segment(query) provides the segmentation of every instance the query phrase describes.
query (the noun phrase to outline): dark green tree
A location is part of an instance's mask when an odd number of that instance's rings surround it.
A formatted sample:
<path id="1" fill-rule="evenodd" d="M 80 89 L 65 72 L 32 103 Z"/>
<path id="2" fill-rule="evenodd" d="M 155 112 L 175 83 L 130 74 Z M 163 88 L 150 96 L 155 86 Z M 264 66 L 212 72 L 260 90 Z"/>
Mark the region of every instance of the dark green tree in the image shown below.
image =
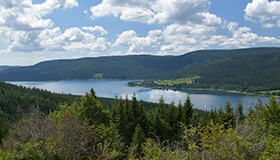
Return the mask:
<path id="1" fill-rule="evenodd" d="M 3 140 L 5 133 L 6 135 L 7 128 L 6 123 L 3 117 L 4 115 L 3 111 L 2 110 L 0 106 L 0 146 L 2 143 L 2 138 Z"/>
<path id="2" fill-rule="evenodd" d="M 213 121 L 215 125 L 218 121 L 217 117 L 218 119 L 218 115 L 217 110 L 216 107 L 214 110 L 213 108 L 213 104 L 211 107 L 211 110 L 209 114 L 209 120 L 214 120 Z M 208 122 L 210 123 L 211 121 Z"/>
<path id="3" fill-rule="evenodd" d="M 170 129 L 171 127 L 171 131 L 172 132 L 168 133 L 168 139 L 172 140 L 176 140 L 177 138 L 180 126 L 177 115 L 176 107 L 174 101 L 170 104 L 168 111 L 167 121 L 169 125 Z"/>
<path id="4" fill-rule="evenodd" d="M 135 129 L 135 131 L 132 137 L 132 141 L 131 145 L 129 149 L 129 154 L 130 152 L 131 157 L 138 158 L 142 157 L 143 156 L 142 149 L 142 145 L 143 145 L 145 141 L 145 137 L 139 124 L 138 123 Z"/>
<path id="5" fill-rule="evenodd" d="M 183 122 L 183 116 L 184 112 L 183 114 L 183 108 L 182 103 L 183 102 L 179 101 L 177 115 L 177 121 L 179 122 Z"/>
<path id="6" fill-rule="evenodd" d="M 102 124 L 109 125 L 110 120 L 111 116 L 109 111 L 103 110 L 103 107 L 100 102 L 94 97 L 96 96 L 94 91 L 91 88 L 91 93 L 86 93 L 85 95 L 81 97 L 81 102 L 79 106 L 78 110 L 81 115 L 82 118 L 88 121 L 90 125 L 98 125 Z"/>
<path id="7" fill-rule="evenodd" d="M 183 123 L 187 126 L 189 126 L 191 124 L 191 120 L 193 115 L 193 104 L 192 104 L 189 96 L 188 94 L 186 101 L 185 101 L 183 109 L 184 109 L 183 112 L 184 113 L 183 115 L 184 119 L 183 117 L 184 120 Z"/>
<path id="8" fill-rule="evenodd" d="M 240 99 L 236 108 L 235 114 L 236 118 L 236 123 L 235 123 L 238 127 L 239 125 L 240 124 L 245 120 L 245 116 L 243 112 L 243 107 L 241 103 L 241 101 Z"/>
<path id="9" fill-rule="evenodd" d="M 165 120 L 166 118 L 166 108 L 165 103 L 162 95 L 161 98 L 160 98 L 158 106 L 157 111 L 159 114 L 161 118 Z"/>

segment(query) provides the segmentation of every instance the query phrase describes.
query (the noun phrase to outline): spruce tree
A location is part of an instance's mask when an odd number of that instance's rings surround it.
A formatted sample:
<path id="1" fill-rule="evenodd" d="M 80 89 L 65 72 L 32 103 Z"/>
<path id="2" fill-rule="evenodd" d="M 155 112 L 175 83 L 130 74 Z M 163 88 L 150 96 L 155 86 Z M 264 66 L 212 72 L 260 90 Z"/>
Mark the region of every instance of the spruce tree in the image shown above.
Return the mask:
<path id="1" fill-rule="evenodd" d="M 81 101 L 80 105 L 78 109 L 80 113 L 82 118 L 88 121 L 90 125 L 97 125 L 95 126 L 102 124 L 109 125 L 110 119 L 111 117 L 110 112 L 103 110 L 103 107 L 101 103 L 96 98 L 95 92 L 91 88 L 91 93 L 87 93 L 83 96 L 81 97 Z"/>
<path id="2" fill-rule="evenodd" d="M 132 142 L 130 146 L 129 151 L 130 155 L 135 158 L 139 158 L 143 156 L 142 149 L 142 145 L 143 145 L 145 141 L 145 137 L 139 124 L 138 123 L 135 129 L 135 132 L 133 133 Z"/>
<path id="3" fill-rule="evenodd" d="M 191 102 L 189 95 L 188 95 L 186 100 L 184 104 L 184 113 L 183 118 L 184 116 L 184 121 L 183 123 L 188 127 L 190 125 L 193 113 L 193 104 Z"/>
<path id="4" fill-rule="evenodd" d="M 162 95 L 161 98 L 160 98 L 158 106 L 157 111 L 162 119 L 166 120 L 166 108 L 165 103 Z"/>
<path id="5" fill-rule="evenodd" d="M 0 146 L 2 143 L 2 138 L 4 137 L 6 130 L 6 124 L 3 118 L 3 114 L 4 114 L 0 106 Z"/>
<path id="6" fill-rule="evenodd" d="M 183 122 L 183 108 L 182 103 L 183 102 L 179 101 L 177 115 L 177 119 L 178 117 L 177 121 L 179 122 Z"/>
<path id="7" fill-rule="evenodd" d="M 209 123 L 210 123 L 212 119 L 214 123 L 215 124 L 216 124 L 218 120 L 217 121 L 218 115 L 216 108 L 214 110 L 213 108 L 213 104 L 211 107 L 211 110 L 209 114 L 209 121 L 210 119 Z"/>

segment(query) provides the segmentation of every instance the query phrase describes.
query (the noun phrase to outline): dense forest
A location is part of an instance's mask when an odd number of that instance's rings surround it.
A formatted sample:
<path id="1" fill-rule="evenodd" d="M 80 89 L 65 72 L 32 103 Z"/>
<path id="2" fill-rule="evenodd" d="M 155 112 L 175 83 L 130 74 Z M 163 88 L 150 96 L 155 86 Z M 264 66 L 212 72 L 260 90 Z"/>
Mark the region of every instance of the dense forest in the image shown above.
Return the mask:
<path id="1" fill-rule="evenodd" d="M 41 62 L 32 66 L 7 68 L 0 72 L 0 80 L 9 81 L 43 81 L 60 80 L 93 79 L 129 79 L 133 80 L 137 79 L 144 80 L 171 80 L 196 76 L 201 77 L 190 84 L 182 84 L 171 86 L 175 88 L 208 88 L 254 92 L 280 90 L 280 81 L 278 73 L 280 69 L 279 63 L 280 59 L 280 48 L 270 48 L 255 48 L 228 50 L 202 50 L 193 52 L 178 56 L 158 56 L 144 55 L 122 56 L 112 56 L 106 57 L 86 58 L 67 60 L 57 60 Z"/>
<path id="2" fill-rule="evenodd" d="M 130 101 L 127 97 L 116 97 L 116 99 L 105 99 L 97 96 L 93 88 L 83 96 L 78 96 L 66 94 L 57 94 L 34 88 L 27 88 L 1 82 L 1 95 L 0 114 L 0 159 L 161 159 L 165 160 L 186 159 L 278 159 L 280 155 L 280 104 L 275 98 L 271 98 L 269 104 L 264 104 L 260 101 L 251 105 L 246 114 L 243 110 L 242 101 L 235 108 L 228 102 L 219 109 L 214 108 L 209 112 L 194 109 L 190 98 L 186 97 L 185 102 L 181 102 L 176 106 L 172 103 L 167 105 L 162 97 L 157 104 L 137 100 L 135 94 Z"/>

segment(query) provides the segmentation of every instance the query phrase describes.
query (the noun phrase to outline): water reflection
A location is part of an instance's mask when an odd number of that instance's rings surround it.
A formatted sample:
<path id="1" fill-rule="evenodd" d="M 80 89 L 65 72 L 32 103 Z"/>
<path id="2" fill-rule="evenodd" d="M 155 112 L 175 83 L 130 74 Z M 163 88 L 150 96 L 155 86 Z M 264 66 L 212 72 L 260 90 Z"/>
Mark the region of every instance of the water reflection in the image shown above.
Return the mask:
<path id="1" fill-rule="evenodd" d="M 86 91 L 87 93 L 92 88 L 94 89 L 98 96 L 103 97 L 115 98 L 116 94 L 119 97 L 125 98 L 126 94 L 130 100 L 135 92 L 138 100 L 143 99 L 141 100 L 152 102 L 158 102 L 162 95 L 166 103 L 171 103 L 173 100 L 177 106 L 180 100 L 183 104 L 189 94 L 191 101 L 194 105 L 195 108 L 206 110 L 210 110 L 212 105 L 217 108 L 224 106 L 228 99 L 233 106 L 236 106 L 240 99 L 243 105 L 245 104 L 244 110 L 246 110 L 250 105 L 258 100 L 259 96 L 246 95 L 238 93 L 230 93 L 213 90 L 187 90 L 155 89 L 140 87 L 130 87 L 126 86 L 128 80 L 104 80 L 102 81 L 66 81 L 44 82 L 11 82 L 9 83 L 30 87 L 34 87 L 49 90 L 53 92 L 60 93 L 68 93 L 80 95 L 84 95 Z M 268 103 L 270 99 L 267 97 L 260 97 L 263 102 Z"/>

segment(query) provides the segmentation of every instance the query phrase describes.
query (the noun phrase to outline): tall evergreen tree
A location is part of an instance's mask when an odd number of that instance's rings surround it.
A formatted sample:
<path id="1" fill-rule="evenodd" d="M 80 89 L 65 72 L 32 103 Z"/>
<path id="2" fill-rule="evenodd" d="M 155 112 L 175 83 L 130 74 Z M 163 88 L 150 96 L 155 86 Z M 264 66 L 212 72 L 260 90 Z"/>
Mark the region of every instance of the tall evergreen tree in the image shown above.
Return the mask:
<path id="1" fill-rule="evenodd" d="M 214 123 L 215 124 L 216 124 L 218 120 L 217 117 L 218 119 L 218 114 L 216 109 L 217 108 L 213 109 L 213 104 L 211 107 L 211 110 L 209 114 L 209 121 L 210 119 L 209 123 L 210 123 L 212 119 Z"/>
<path id="2" fill-rule="evenodd" d="M 235 124 L 239 126 L 239 124 L 243 122 L 245 119 L 245 115 L 243 113 L 243 107 L 241 103 L 241 101 L 240 99 L 236 108 L 235 114 L 236 118 L 236 123 Z"/>
<path id="3" fill-rule="evenodd" d="M 2 110 L 0 106 L 0 146 L 2 143 L 2 137 L 3 139 L 7 129 L 6 128 L 6 122 L 5 122 L 3 117 L 4 115 L 3 111 Z"/>
<path id="4" fill-rule="evenodd" d="M 135 129 L 135 132 L 133 134 L 132 141 L 131 145 L 129 149 L 129 153 L 135 158 L 139 158 L 143 156 L 142 149 L 142 145 L 143 145 L 145 141 L 145 137 L 139 124 L 138 123 Z"/>
<path id="5" fill-rule="evenodd" d="M 177 115 L 176 107 L 174 101 L 172 102 L 171 103 L 169 107 L 167 121 L 171 129 L 171 131 L 172 132 L 168 133 L 168 136 L 170 140 L 174 140 L 178 138 L 177 137 L 179 130 L 180 126 Z"/>
<path id="6" fill-rule="evenodd" d="M 184 116 L 184 121 L 183 123 L 187 126 L 189 126 L 190 125 L 193 113 L 193 104 L 191 102 L 189 95 L 188 95 L 186 100 L 184 104 L 184 113 L 183 118 Z"/>
<path id="7" fill-rule="evenodd" d="M 166 108 L 165 103 L 162 95 L 161 98 L 160 98 L 158 106 L 157 111 L 162 119 L 166 120 Z"/>
<path id="8" fill-rule="evenodd" d="M 81 101 L 80 105 L 78 109 L 80 113 L 82 118 L 88 121 L 90 125 L 98 125 L 102 124 L 109 125 L 110 120 L 111 116 L 109 111 L 107 111 L 103 110 L 103 107 L 100 102 L 94 97 L 96 96 L 94 91 L 95 90 L 91 89 L 91 93 L 87 93 L 83 96 L 81 97 Z"/>
<path id="9" fill-rule="evenodd" d="M 183 102 L 179 101 L 177 115 L 177 119 L 178 117 L 177 121 L 179 122 L 183 122 L 183 108 L 182 103 Z"/>
<path id="10" fill-rule="evenodd" d="M 145 137 L 148 137 L 150 131 L 149 126 L 148 118 L 144 107 L 143 102 L 141 99 L 138 106 L 138 110 L 140 111 L 138 111 L 140 116 L 139 119 L 139 124 L 142 129 L 143 133 L 144 133 Z"/>

